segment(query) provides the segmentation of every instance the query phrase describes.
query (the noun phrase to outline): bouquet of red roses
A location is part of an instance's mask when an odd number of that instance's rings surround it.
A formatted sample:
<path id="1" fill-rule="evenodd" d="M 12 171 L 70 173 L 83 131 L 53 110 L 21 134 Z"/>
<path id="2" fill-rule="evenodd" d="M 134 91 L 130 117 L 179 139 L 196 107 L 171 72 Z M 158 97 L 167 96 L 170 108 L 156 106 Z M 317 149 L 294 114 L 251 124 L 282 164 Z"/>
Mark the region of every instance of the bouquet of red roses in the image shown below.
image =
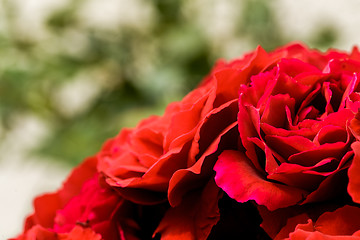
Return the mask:
<path id="1" fill-rule="evenodd" d="M 124 129 L 115 137 L 107 141 L 96 156 L 88 158 L 76 168 L 58 191 L 37 197 L 34 201 L 34 213 L 25 220 L 24 232 L 16 239 L 70 239 L 108 240 L 117 239 L 182 239 L 360 239 L 360 53 L 356 47 L 351 53 L 330 50 L 325 53 L 310 49 L 300 44 L 291 44 L 267 53 L 260 46 L 254 51 L 230 62 L 219 61 L 211 72 L 196 89 L 189 93 L 182 101 L 173 103 L 168 106 L 163 116 L 153 116 L 140 122 L 134 129 Z"/>

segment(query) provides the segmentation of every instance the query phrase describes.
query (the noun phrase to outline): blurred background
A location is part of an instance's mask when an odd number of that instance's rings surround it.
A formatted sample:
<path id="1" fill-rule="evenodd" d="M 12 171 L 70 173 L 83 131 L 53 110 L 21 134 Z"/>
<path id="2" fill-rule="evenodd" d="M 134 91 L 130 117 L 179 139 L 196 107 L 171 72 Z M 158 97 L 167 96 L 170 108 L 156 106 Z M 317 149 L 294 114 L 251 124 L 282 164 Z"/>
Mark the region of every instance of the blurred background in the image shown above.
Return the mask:
<path id="1" fill-rule="evenodd" d="M 324 0 L 313 1 L 309 0 L 298 1 L 286 0 L 186 0 L 182 1 L 162 0 L 16 0 L 0 0 L 0 223 L 0 240 L 20 234 L 25 216 L 32 212 L 32 198 L 40 193 L 57 190 L 72 168 L 85 158 L 98 152 L 105 140 L 117 134 L 122 127 L 134 127 L 139 120 L 153 114 L 162 114 L 167 104 L 180 99 L 198 84 L 218 58 L 230 60 L 261 45 L 268 51 L 291 41 L 301 41 L 314 48 L 325 50 L 330 47 L 350 51 L 352 46 L 360 43 L 359 23 L 360 19 L 358 12 L 360 2 L 355 0 L 345 2 Z"/>

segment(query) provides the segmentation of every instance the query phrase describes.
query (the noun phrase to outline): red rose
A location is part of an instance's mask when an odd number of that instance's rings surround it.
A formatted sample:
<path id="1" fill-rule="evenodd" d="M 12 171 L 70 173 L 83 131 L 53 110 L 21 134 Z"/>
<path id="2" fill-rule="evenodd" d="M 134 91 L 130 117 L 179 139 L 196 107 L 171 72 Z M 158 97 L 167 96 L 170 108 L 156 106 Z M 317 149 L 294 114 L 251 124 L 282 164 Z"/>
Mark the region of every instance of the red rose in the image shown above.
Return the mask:
<path id="1" fill-rule="evenodd" d="M 18 239 L 92 239 L 113 239 L 118 237 L 118 232 L 117 228 L 114 224 L 113 216 L 121 202 L 121 198 L 112 190 L 107 187 L 100 186 L 98 174 L 96 170 L 97 158 L 88 158 L 79 167 L 75 169 L 59 191 L 37 197 L 34 201 L 35 212 L 26 219 L 24 234 Z"/>
<path id="2" fill-rule="evenodd" d="M 117 189 L 125 199 L 141 204 L 156 204 L 167 200 L 171 206 L 161 222 L 156 232 L 161 234 L 164 239 L 170 239 L 181 232 L 184 237 L 199 239 L 206 239 L 212 227 L 219 219 L 218 200 L 221 196 L 221 192 L 214 182 L 213 167 L 218 156 L 224 149 L 236 149 L 238 140 L 237 122 L 238 104 L 238 90 L 240 85 L 249 83 L 249 75 L 256 73 L 274 64 L 283 56 L 287 56 L 289 52 L 278 52 L 268 55 L 262 48 L 258 48 L 256 52 L 246 55 L 244 59 L 236 60 L 230 63 L 219 62 L 200 86 L 189 94 L 181 101 L 169 105 L 162 117 L 151 117 L 143 121 L 134 129 L 121 131 L 119 135 L 108 141 L 98 155 L 99 161 L 99 171 L 105 175 L 107 183 Z"/>
<path id="3" fill-rule="evenodd" d="M 346 189 L 355 202 L 360 203 L 359 190 L 359 184 L 358 143 L 353 143 L 358 137 L 358 120 L 357 113 L 360 106 L 360 88 L 359 81 L 360 63 L 359 53 L 356 48 L 350 55 L 331 51 L 324 54 L 297 45 L 298 51 L 256 74 L 251 75 L 249 83 L 241 85 L 239 91 L 239 101 L 238 126 L 241 144 L 237 150 L 229 150 L 222 152 L 214 168 L 216 172 L 215 181 L 229 196 L 240 202 L 253 200 L 259 205 L 264 205 L 270 211 L 291 206 L 317 202 L 336 200 L 347 194 Z M 289 46 L 276 51 L 285 51 L 296 46 Z M 274 222 L 274 219 L 264 219 L 266 225 L 266 220 Z"/>
<path id="4" fill-rule="evenodd" d="M 299 44 L 292 44 L 267 53 L 259 46 L 255 51 L 228 63 L 219 62 L 199 86 L 181 101 L 169 105 L 162 117 L 153 116 L 141 122 L 133 129 L 124 129 L 115 137 L 107 141 L 95 158 L 90 158 L 74 172 L 61 190 L 55 193 L 42 196 L 35 200 L 35 212 L 27 221 L 23 238 L 47 236 L 57 239 L 75 234 L 87 234 L 91 240 L 100 237 L 104 239 L 213 239 L 232 238 L 317 239 L 332 239 L 339 234 L 345 236 L 337 239 L 359 238 L 359 221 L 346 223 L 360 212 L 357 205 L 360 201 L 360 107 L 360 54 L 356 48 L 351 54 L 332 51 L 325 53 L 309 49 Z"/>

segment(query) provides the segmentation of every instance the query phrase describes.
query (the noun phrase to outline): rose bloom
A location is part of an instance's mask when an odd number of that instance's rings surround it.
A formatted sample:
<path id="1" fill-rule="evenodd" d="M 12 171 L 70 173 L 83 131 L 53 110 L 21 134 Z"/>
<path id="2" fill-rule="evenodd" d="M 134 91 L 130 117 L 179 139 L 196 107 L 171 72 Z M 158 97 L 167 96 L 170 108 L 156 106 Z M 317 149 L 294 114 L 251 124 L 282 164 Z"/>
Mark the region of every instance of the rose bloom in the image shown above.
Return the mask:
<path id="1" fill-rule="evenodd" d="M 121 239 L 148 239 L 159 221 L 157 216 L 162 212 L 161 206 L 151 209 L 142 206 L 138 206 L 124 199 L 106 184 L 103 179 L 96 170 L 97 159 L 93 157 L 87 159 L 79 166 L 75 169 L 64 183 L 61 189 L 54 193 L 45 194 L 38 197 L 34 200 L 35 212 L 26 219 L 24 229 L 24 233 L 17 237 L 18 240 L 74 240 L 78 239 L 95 240 L 106 239 L 104 240 Z"/>
<path id="2" fill-rule="evenodd" d="M 124 129 L 115 137 L 107 141 L 93 160 L 92 174 L 83 176 L 74 172 L 62 189 L 53 195 L 40 197 L 35 200 L 35 213 L 26 221 L 24 233 L 18 239 L 39 239 L 49 233 L 55 239 L 263 239 L 360 239 L 360 210 L 356 204 L 360 203 L 360 145 L 358 141 L 360 132 L 360 89 L 358 77 L 360 70 L 360 54 L 356 47 L 351 53 L 330 50 L 325 53 L 309 49 L 300 44 L 290 44 L 268 53 L 260 47 L 239 59 L 228 62 L 219 61 L 202 83 L 181 101 L 169 104 L 163 116 L 153 116 L 142 121 L 134 129 Z M 50 199 L 57 204 L 41 204 Z"/>

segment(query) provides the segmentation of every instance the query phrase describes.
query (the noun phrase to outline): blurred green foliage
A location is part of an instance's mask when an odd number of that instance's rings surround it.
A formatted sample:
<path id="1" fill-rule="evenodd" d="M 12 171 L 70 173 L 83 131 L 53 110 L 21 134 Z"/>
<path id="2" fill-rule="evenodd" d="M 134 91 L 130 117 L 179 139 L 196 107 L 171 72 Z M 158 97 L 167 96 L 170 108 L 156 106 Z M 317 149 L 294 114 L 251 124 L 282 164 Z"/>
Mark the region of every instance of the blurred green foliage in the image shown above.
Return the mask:
<path id="1" fill-rule="evenodd" d="M 39 37 L 29 29 L 25 35 L 17 23 L 21 17 L 19 6 L 9 0 L 4 0 L 2 4 L 5 15 L 2 20 L 4 24 L 0 26 L 0 103 L 1 141 L 14 126 L 14 118 L 18 118 L 26 114 L 35 115 L 44 123 L 49 132 L 47 138 L 39 144 L 33 153 L 75 165 L 84 158 L 97 152 L 105 140 L 115 135 L 123 127 L 133 126 L 141 119 L 152 114 L 161 114 L 169 102 L 178 100 L 197 85 L 210 70 L 216 59 L 225 55 L 215 43 L 214 39 L 206 33 L 206 29 L 199 19 L 203 11 L 208 11 L 216 1 L 210 1 L 208 7 L 188 1 L 138 1 L 149 9 L 150 15 L 147 19 L 139 18 L 140 24 L 116 23 L 112 28 L 90 25 L 78 15 L 80 11 L 88 1 L 84 0 L 71 1 L 67 4 L 49 12 L 43 21 L 45 32 L 44 37 Z M 221 38 L 221 46 L 226 46 L 231 40 L 241 39 L 253 48 L 260 44 L 268 51 L 288 41 L 283 34 L 271 5 L 271 1 L 261 0 L 246 0 L 233 3 L 237 13 L 233 20 L 235 31 L 230 34 L 228 38 Z M 328 47 L 336 41 L 336 33 L 331 27 L 325 27 L 313 41 L 315 47 Z M 66 90 L 84 101 L 81 106 L 76 108 L 72 98 L 66 96 Z M 90 98 L 86 92 L 88 87 L 91 91 Z M 23 28 L 28 23 L 20 21 Z M 126 1 L 122 1 L 126 9 Z"/>

